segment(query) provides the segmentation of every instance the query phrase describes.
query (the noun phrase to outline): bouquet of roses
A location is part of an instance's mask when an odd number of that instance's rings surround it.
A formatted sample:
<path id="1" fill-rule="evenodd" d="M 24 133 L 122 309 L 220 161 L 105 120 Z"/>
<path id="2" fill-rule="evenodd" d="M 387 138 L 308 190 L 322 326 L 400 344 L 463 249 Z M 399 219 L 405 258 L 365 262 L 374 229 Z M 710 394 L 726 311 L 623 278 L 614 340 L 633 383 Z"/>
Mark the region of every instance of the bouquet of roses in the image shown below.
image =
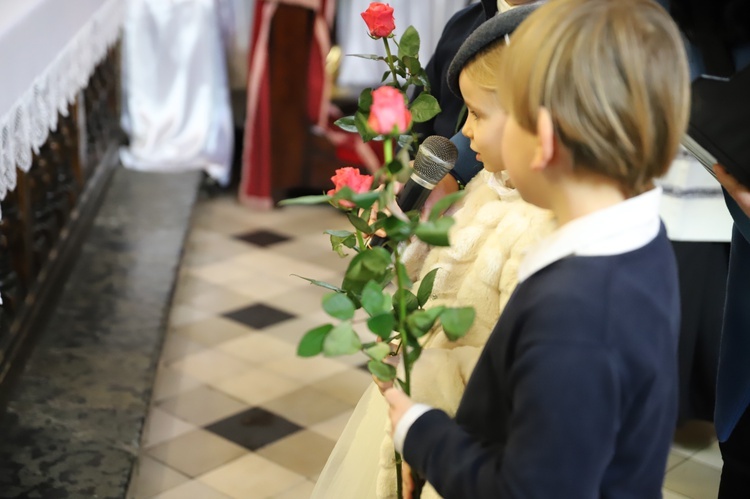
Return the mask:
<path id="1" fill-rule="evenodd" d="M 337 356 L 363 352 L 369 358 L 368 367 L 372 375 L 385 382 L 392 381 L 410 395 L 410 372 L 422 349 L 419 341 L 439 320 L 445 335 L 454 340 L 464 335 L 474 321 L 474 308 L 428 307 L 437 268 L 422 278 L 419 288 L 414 290 L 402 258 L 404 243 L 415 237 L 433 246 L 449 246 L 448 232 L 454 220 L 441 214 L 464 193 L 460 192 L 445 197 L 435 204 L 426 220 L 422 220 L 418 211 L 403 212 L 396 202 L 397 187 L 411 176 L 408 151 L 416 144 L 416 138 L 409 134 L 412 122 L 428 121 L 440 111 L 438 103 L 429 92 L 429 83 L 417 56 L 420 42 L 418 32 L 410 25 L 398 42 L 392 33 L 395 27 L 392 7 L 374 1 L 362 15 L 372 38 L 384 40 L 386 56 L 364 55 L 358 56 L 387 63 L 388 68 L 383 77 L 384 85 L 374 90 L 366 89 L 361 93 L 356 114 L 339 120 L 335 123 L 345 130 L 359 133 L 364 141 L 379 140 L 384 142 L 384 165 L 372 175 L 365 175 L 350 167 L 339 169 L 333 179 L 334 187 L 325 194 L 284 200 L 279 204 L 300 204 L 329 203 L 346 213 L 353 230 L 327 231 L 333 250 L 344 256 L 353 254 L 340 286 L 305 277 L 311 283 L 332 290 L 323 298 L 322 307 L 333 321 L 308 331 L 298 345 L 298 355 L 307 357 L 316 355 Z M 366 327 L 378 337 L 377 341 L 363 343 L 355 330 L 355 312 L 361 309 L 366 313 Z M 396 368 L 385 360 L 391 355 L 394 344 L 403 364 L 403 377 L 398 377 Z M 370 247 L 366 240 L 379 231 L 387 236 L 386 247 Z M 406 91 L 410 85 L 423 86 L 423 91 L 410 104 L 407 100 Z M 397 464 L 398 493 L 401 498 L 400 465 Z M 392 55 L 390 41 L 398 47 L 397 55 Z M 394 154 L 394 141 L 402 148 L 398 154 Z"/>

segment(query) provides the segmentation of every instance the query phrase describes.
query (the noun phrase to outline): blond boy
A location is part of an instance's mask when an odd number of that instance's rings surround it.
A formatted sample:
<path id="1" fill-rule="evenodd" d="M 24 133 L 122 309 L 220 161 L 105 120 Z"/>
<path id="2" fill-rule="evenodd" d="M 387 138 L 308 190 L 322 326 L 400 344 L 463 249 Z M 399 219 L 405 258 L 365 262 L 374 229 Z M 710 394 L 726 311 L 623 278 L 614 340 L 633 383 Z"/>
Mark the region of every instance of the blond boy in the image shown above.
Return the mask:
<path id="1" fill-rule="evenodd" d="M 480 356 L 453 421 L 443 412 L 413 403 L 398 390 L 387 390 L 395 442 L 407 462 L 427 479 L 444 498 L 659 498 L 675 418 L 677 398 L 677 345 L 680 311 L 674 255 L 658 214 L 660 192 L 651 181 L 665 172 L 676 152 L 688 115 L 688 67 L 679 33 L 666 12 L 652 0 L 554 0 L 536 10 L 511 37 L 497 74 L 512 75 L 498 90 L 499 101 L 510 115 L 498 140 L 504 167 L 524 200 L 553 211 L 561 227 L 528 251 L 519 269 L 519 283 Z"/>

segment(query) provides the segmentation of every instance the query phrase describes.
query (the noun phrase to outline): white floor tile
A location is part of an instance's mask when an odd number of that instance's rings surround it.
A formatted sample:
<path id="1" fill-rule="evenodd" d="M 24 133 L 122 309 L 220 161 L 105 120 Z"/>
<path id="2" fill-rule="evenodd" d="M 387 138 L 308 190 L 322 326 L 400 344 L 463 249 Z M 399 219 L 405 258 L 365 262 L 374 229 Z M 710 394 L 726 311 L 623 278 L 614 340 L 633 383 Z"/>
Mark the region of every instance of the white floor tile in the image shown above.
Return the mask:
<path id="1" fill-rule="evenodd" d="M 142 445 L 145 447 L 150 447 L 175 438 L 190 431 L 195 430 L 196 426 L 156 407 L 152 407 L 148 415 L 142 439 Z"/>

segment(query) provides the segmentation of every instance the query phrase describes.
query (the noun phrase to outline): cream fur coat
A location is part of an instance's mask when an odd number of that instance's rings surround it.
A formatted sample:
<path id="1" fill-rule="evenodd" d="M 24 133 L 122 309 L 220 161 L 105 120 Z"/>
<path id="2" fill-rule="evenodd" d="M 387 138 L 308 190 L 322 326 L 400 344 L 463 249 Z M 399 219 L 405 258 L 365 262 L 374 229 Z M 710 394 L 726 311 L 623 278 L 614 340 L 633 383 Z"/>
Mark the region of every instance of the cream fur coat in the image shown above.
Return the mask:
<path id="1" fill-rule="evenodd" d="M 517 271 L 525 249 L 555 229 L 551 213 L 524 202 L 516 190 L 506 186 L 503 174 L 495 174 L 482 170 L 468 185 L 463 204 L 454 215 L 455 223 L 450 232 L 451 247 L 429 248 L 421 242 L 412 243 L 405 252 L 405 261 L 412 278 L 417 280 L 413 288 L 417 290 L 422 277 L 435 268 L 439 269 L 435 279 L 432 296 L 427 306 L 474 306 L 476 313 L 474 324 L 464 337 L 454 342 L 448 340 L 439 325 L 422 338 L 423 352 L 412 371 L 412 399 L 443 410 L 451 416 L 455 414 L 466 384 L 481 351 L 517 283 Z M 376 484 L 377 498 L 382 499 L 396 498 L 395 481 L 394 450 L 391 438 L 386 435 L 381 446 L 379 472 Z M 428 484 L 422 494 L 422 499 L 432 499 L 440 497 Z M 386 422 L 387 432 L 391 423 Z"/>

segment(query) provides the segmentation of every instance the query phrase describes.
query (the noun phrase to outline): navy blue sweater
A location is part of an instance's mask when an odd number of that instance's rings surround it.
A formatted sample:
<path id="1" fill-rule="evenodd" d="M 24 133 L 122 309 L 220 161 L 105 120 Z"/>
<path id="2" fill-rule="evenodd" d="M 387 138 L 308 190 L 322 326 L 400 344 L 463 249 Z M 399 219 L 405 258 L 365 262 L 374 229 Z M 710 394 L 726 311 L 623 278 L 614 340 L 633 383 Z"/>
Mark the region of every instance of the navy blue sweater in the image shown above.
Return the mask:
<path id="1" fill-rule="evenodd" d="M 515 498 L 628 499 L 660 498 L 664 471 L 674 428 L 677 403 L 677 347 L 680 311 L 676 269 L 672 250 L 663 227 L 658 237 L 640 249 L 615 256 L 567 257 L 535 273 L 517 287 L 487 343 L 466 388 L 454 422 L 444 413 L 434 409 L 421 416 L 409 429 L 404 446 L 404 458 L 447 499 Z"/>

